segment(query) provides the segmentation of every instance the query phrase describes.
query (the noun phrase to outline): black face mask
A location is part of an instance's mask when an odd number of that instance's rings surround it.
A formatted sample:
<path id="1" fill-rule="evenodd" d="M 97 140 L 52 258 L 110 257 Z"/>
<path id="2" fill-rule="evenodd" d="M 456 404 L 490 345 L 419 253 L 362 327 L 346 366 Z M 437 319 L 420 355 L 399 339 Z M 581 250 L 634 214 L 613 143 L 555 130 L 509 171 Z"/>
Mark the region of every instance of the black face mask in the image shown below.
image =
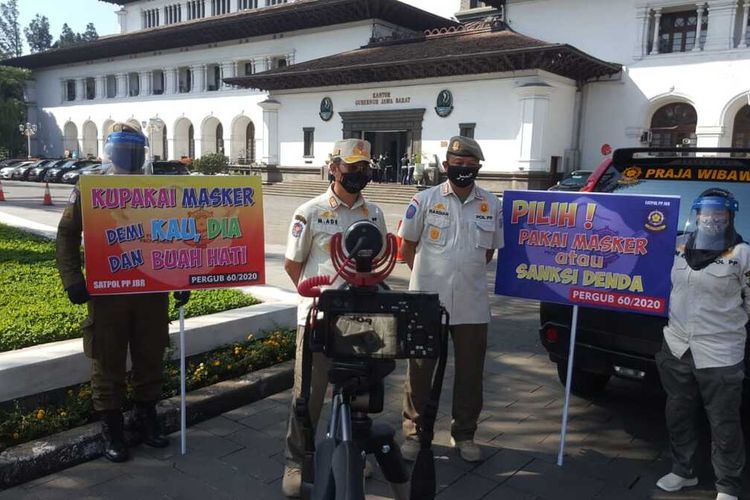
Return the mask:
<path id="1" fill-rule="evenodd" d="M 473 184 L 478 174 L 479 169 L 475 167 L 455 166 L 448 166 L 447 175 L 452 183 L 461 188 L 467 187 Z"/>
<path id="2" fill-rule="evenodd" d="M 370 181 L 370 176 L 361 172 L 355 172 L 351 173 L 342 173 L 340 182 L 343 188 L 350 194 L 356 194 L 363 190 Z"/>

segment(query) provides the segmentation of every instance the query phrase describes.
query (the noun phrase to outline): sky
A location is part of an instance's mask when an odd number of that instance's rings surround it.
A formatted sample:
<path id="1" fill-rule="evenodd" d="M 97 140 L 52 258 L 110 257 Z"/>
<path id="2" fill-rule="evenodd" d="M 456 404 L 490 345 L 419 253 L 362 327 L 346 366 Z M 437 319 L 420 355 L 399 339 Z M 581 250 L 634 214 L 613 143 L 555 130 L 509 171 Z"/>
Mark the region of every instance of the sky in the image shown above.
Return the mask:
<path id="1" fill-rule="evenodd" d="M 100 36 L 119 33 L 119 27 L 115 13 L 119 6 L 95 0 L 18 0 L 21 28 L 25 28 L 37 13 L 46 16 L 49 20 L 51 33 L 54 41 L 59 37 L 63 23 L 68 23 L 74 32 L 84 32 L 87 23 L 93 22 Z M 445 17 L 450 17 L 458 10 L 459 0 L 401 0 L 405 2 Z M 27 46 L 24 53 L 28 53 Z"/>

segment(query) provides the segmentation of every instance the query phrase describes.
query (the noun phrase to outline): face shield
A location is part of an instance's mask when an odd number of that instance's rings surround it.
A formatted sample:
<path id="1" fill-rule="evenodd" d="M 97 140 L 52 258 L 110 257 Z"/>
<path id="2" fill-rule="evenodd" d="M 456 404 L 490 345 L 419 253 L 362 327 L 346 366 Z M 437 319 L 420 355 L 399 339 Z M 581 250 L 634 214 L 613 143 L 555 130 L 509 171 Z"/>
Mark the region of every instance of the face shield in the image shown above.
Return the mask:
<path id="1" fill-rule="evenodd" d="M 144 167 L 148 146 L 146 138 L 141 133 L 134 131 L 122 131 L 112 132 L 108 137 L 105 143 L 102 157 L 103 163 L 112 165 L 111 172 L 115 174 L 140 174 L 144 172 Z"/>
<path id="2" fill-rule="evenodd" d="M 709 190 L 694 200 L 685 228 L 685 232 L 688 236 L 688 246 L 695 250 L 722 251 L 735 244 L 736 236 L 734 225 L 735 214 L 738 210 L 738 203 L 731 193 L 724 191 Z"/>

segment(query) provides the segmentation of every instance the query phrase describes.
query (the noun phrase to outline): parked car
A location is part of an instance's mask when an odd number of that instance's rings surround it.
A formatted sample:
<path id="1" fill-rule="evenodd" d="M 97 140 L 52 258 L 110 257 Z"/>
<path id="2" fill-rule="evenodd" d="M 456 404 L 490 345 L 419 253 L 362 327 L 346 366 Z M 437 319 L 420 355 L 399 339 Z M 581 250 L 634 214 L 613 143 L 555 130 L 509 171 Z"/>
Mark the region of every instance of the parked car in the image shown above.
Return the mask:
<path id="1" fill-rule="evenodd" d="M 3 160 L 3 162 L 0 162 L 0 178 L 5 179 L 11 179 L 14 171 L 24 165 L 33 163 L 33 161 L 25 160 L 17 160 Z"/>
<path id="2" fill-rule="evenodd" d="M 11 173 L 11 180 L 20 180 L 27 181 L 32 169 L 50 160 L 36 160 L 34 161 L 28 161 L 23 163 Z"/>
<path id="3" fill-rule="evenodd" d="M 152 175 L 190 175 L 189 167 L 180 161 L 174 160 L 172 161 L 154 161 L 146 167 L 146 172 Z"/>
<path id="4" fill-rule="evenodd" d="M 558 191 L 580 191 L 584 186 L 588 178 L 594 172 L 591 170 L 574 170 L 555 185 L 549 188 L 549 190 Z"/>
<path id="5" fill-rule="evenodd" d="M 81 175 L 99 175 L 103 174 L 108 170 L 109 166 L 108 164 L 104 165 L 99 163 L 95 163 L 84 167 L 80 169 L 70 171 L 63 174 L 61 179 L 63 183 L 70 184 L 76 184 L 78 181 Z"/>
<path id="6" fill-rule="evenodd" d="M 99 164 L 99 162 L 92 160 L 78 160 L 76 161 L 70 161 L 58 163 L 47 170 L 44 177 L 44 181 L 57 183 L 62 182 L 62 176 L 66 173 L 77 170 L 92 165 Z"/>
<path id="7" fill-rule="evenodd" d="M 606 159 L 589 177 L 582 191 L 631 194 L 678 195 L 681 199 L 678 230 L 684 228 L 693 201 L 701 192 L 710 187 L 726 188 L 734 194 L 742 210 L 750 210 L 750 182 L 743 179 L 750 179 L 750 157 L 729 156 L 738 152 L 728 148 L 696 148 L 686 155 L 684 149 L 667 148 L 663 149 L 623 149 L 615 151 L 612 158 Z M 648 385 L 659 384 L 654 357 L 661 347 L 666 318 L 625 312 L 579 307 L 574 367 L 571 390 L 580 394 L 594 394 L 603 391 L 612 375 L 641 381 Z M 572 306 L 541 302 L 540 307 L 540 338 L 552 361 L 556 363 L 560 381 L 565 384 L 572 311 Z M 735 221 L 736 230 L 746 238 L 750 233 L 750 217 L 740 215 Z M 750 343 L 746 347 L 746 377 L 750 376 Z M 750 384 L 745 383 L 745 403 L 750 402 Z M 721 181 L 720 178 L 735 178 L 741 181 Z M 692 151 L 699 153 L 714 156 L 694 156 Z M 747 154 L 750 150 L 740 150 Z"/>
<path id="8" fill-rule="evenodd" d="M 51 168 L 54 165 L 58 164 L 62 160 L 44 160 L 39 162 L 35 165 L 28 171 L 26 180 L 31 181 L 41 182 L 44 180 L 44 176 L 47 170 Z"/>

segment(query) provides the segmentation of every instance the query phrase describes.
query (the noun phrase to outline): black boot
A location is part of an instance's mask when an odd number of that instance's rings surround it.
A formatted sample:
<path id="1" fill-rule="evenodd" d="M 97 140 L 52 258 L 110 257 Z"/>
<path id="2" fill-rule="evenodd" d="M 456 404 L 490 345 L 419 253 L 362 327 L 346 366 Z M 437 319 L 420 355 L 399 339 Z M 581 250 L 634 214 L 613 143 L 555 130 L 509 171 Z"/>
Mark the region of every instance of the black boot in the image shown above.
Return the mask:
<path id="1" fill-rule="evenodd" d="M 129 457 L 128 451 L 124 441 L 123 426 L 123 416 L 121 411 L 117 410 L 107 410 L 101 412 L 102 420 L 102 433 L 105 444 L 104 454 L 106 458 L 113 462 L 125 462 Z"/>
<path id="2" fill-rule="evenodd" d="M 157 418 L 156 406 L 156 402 L 136 402 L 135 409 L 135 422 L 136 428 L 140 434 L 142 442 L 149 446 L 156 448 L 163 448 L 168 446 L 169 442 L 167 437 L 162 434 Z"/>

